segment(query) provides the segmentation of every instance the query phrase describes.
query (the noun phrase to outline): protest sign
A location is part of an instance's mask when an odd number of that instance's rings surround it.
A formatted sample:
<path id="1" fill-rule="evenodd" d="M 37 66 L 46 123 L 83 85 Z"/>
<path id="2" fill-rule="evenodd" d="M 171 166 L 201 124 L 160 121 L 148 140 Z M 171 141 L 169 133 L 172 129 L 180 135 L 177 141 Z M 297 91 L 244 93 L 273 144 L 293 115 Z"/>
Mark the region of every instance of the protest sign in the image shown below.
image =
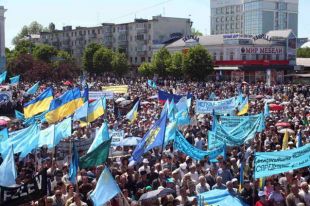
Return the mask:
<path id="1" fill-rule="evenodd" d="M 254 161 L 255 168 L 254 173 L 254 178 L 259 178 L 287 172 L 292 170 L 310 166 L 310 144 L 297 148 L 289 150 L 280 151 L 272 152 L 256 152 L 254 155 L 255 158 Z"/>
<path id="2" fill-rule="evenodd" d="M 15 187 L 6 187 L 0 186 L 0 196 L 1 194 L 0 202 L 0 206 L 11 205 L 19 205 L 30 202 L 33 200 L 36 200 L 41 198 L 47 194 L 47 169 L 43 170 L 37 175 L 25 184 Z"/>
<path id="3" fill-rule="evenodd" d="M 77 141 L 75 141 L 75 145 L 77 150 L 79 151 L 86 152 L 92 143 L 94 139 L 95 138 L 89 138 L 87 139 L 80 139 Z M 63 153 L 69 153 L 69 152 L 72 148 L 72 143 L 71 143 L 67 141 L 62 141 L 57 145 L 57 149 Z"/>
<path id="4" fill-rule="evenodd" d="M 111 144 L 113 146 L 122 146 L 122 144 L 124 136 L 124 130 L 113 130 L 109 132 L 110 136 L 111 139 L 112 137 L 112 141 Z"/>
<path id="5" fill-rule="evenodd" d="M 89 91 L 89 99 L 91 99 L 95 100 L 99 99 L 103 97 L 106 97 L 106 99 L 113 99 L 114 97 L 114 93 L 111 91 Z M 84 92 L 83 90 L 81 93 L 82 97 L 84 93 Z"/>
<path id="6" fill-rule="evenodd" d="M 117 86 L 106 86 L 102 87 L 102 90 L 106 91 L 110 91 L 115 93 L 118 94 L 123 94 L 128 92 L 128 85 L 119 85 Z"/>
<path id="7" fill-rule="evenodd" d="M 235 97 L 233 97 L 228 99 L 216 101 L 197 100 L 196 101 L 196 106 L 195 110 L 196 114 L 212 114 L 213 110 L 217 113 L 215 114 L 229 114 L 233 112 L 237 105 L 237 98 Z"/>

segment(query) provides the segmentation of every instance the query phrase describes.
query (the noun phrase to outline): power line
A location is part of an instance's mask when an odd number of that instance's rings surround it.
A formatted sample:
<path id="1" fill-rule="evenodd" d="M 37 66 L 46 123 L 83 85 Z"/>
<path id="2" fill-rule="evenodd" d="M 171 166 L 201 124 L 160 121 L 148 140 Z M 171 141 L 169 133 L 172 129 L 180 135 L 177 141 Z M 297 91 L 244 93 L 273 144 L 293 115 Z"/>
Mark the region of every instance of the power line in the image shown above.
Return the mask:
<path id="1" fill-rule="evenodd" d="M 145 11 L 159 6 L 169 2 L 174 0 L 167 0 L 162 2 L 161 2 L 148 7 L 143 8 L 132 12 L 126 14 L 118 17 L 109 19 L 108 22 L 116 20 L 122 18 L 132 15 L 133 15 L 142 11 Z"/>

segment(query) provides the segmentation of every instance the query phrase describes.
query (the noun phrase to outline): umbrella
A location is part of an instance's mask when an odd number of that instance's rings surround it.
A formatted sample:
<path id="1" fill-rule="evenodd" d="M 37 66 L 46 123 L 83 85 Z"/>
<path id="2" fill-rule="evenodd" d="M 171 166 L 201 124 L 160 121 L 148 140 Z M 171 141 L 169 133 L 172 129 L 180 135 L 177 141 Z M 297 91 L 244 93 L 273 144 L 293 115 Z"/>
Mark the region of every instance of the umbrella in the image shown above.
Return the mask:
<path id="1" fill-rule="evenodd" d="M 119 106 L 122 106 L 123 107 L 128 105 L 133 102 L 129 100 L 123 100 L 125 101 L 121 101 L 119 104 Z"/>
<path id="2" fill-rule="evenodd" d="M 117 99 L 116 98 L 115 103 L 119 103 L 126 100 L 124 97 L 121 97 Z"/>
<path id="3" fill-rule="evenodd" d="M 69 81 L 65 81 L 64 84 L 64 85 L 68 86 L 73 84 Z"/>
<path id="4" fill-rule="evenodd" d="M 279 130 L 278 133 L 282 133 L 283 134 L 287 131 L 289 133 L 294 134 L 295 133 L 292 129 L 286 128 Z"/>
<path id="5" fill-rule="evenodd" d="M 4 116 L 0 116 L 0 120 L 3 120 L 9 122 L 7 121 L 11 121 L 12 120 L 8 117 Z"/>
<path id="6" fill-rule="evenodd" d="M 289 127 L 292 125 L 290 123 L 286 122 L 279 122 L 275 124 L 275 126 L 280 127 Z"/>
<path id="7" fill-rule="evenodd" d="M 138 144 L 142 139 L 143 138 L 137 137 L 130 137 L 123 139 L 123 140 L 121 144 L 124 146 L 134 146 Z"/>
<path id="8" fill-rule="evenodd" d="M 144 105 L 149 104 L 151 103 L 147 101 L 143 101 L 142 103 L 141 101 L 141 105 Z"/>
<path id="9" fill-rule="evenodd" d="M 291 103 L 289 102 L 283 102 L 279 105 L 289 105 Z"/>
<path id="10" fill-rule="evenodd" d="M 163 189 L 159 189 L 155 190 L 145 193 L 140 197 L 139 201 L 151 199 L 162 197 L 166 196 L 166 195 L 174 193 L 174 190 L 169 188 L 161 188 Z"/>
<path id="11" fill-rule="evenodd" d="M 3 120 L 0 119 L 0 126 L 4 126 L 7 125 L 7 121 Z"/>
<path id="12" fill-rule="evenodd" d="M 269 103 L 275 102 L 275 99 L 264 99 L 264 102 L 268 104 Z"/>
<path id="13" fill-rule="evenodd" d="M 276 104 L 270 104 L 269 106 L 270 110 L 277 111 L 284 110 L 284 107 L 280 105 Z"/>

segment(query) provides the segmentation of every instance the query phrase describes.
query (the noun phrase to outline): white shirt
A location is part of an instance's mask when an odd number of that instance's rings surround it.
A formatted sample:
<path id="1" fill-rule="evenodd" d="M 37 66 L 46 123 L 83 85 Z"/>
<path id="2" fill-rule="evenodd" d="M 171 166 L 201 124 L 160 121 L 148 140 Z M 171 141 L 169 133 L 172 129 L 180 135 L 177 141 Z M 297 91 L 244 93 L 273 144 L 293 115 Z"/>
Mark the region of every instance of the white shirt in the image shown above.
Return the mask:
<path id="1" fill-rule="evenodd" d="M 307 194 L 304 190 L 300 190 L 299 194 L 302 198 L 303 196 L 304 201 L 306 202 L 306 206 L 310 206 L 310 195 L 309 190 Z"/>

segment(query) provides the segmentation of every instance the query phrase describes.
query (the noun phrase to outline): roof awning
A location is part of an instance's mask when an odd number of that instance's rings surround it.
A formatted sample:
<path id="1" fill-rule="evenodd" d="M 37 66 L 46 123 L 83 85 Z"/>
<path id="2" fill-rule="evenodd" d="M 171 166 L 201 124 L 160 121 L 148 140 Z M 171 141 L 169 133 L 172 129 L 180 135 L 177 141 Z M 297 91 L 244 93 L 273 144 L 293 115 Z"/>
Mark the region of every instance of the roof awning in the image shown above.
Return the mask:
<path id="1" fill-rule="evenodd" d="M 214 70 L 219 71 L 221 70 L 226 71 L 232 71 L 239 70 L 239 67 L 214 67 Z"/>

